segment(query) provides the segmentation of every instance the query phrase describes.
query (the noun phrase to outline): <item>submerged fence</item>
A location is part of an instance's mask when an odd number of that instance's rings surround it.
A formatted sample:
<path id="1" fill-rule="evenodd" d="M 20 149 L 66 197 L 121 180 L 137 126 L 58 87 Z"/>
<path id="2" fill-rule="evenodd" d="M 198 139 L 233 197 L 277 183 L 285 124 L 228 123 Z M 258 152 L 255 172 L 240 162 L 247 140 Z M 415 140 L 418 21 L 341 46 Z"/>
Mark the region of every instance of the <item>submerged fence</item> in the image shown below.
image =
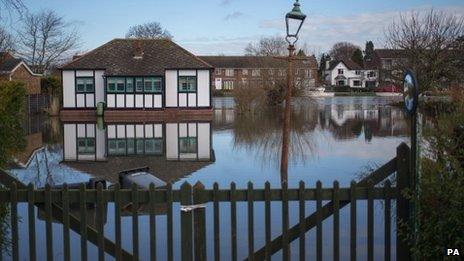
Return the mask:
<path id="1" fill-rule="evenodd" d="M 226 259 L 237 260 L 238 256 L 237 229 L 237 203 L 245 203 L 247 207 L 247 255 L 249 260 L 269 260 L 272 255 L 281 250 L 283 260 L 290 260 L 290 243 L 297 239 L 300 260 L 304 260 L 307 251 L 305 234 L 314 227 L 316 231 L 316 260 L 323 260 L 323 220 L 332 215 L 333 229 L 332 235 L 333 240 L 332 251 L 334 260 L 340 260 L 340 210 L 350 204 L 350 260 L 357 260 L 357 203 L 361 200 L 367 202 L 367 260 L 374 260 L 374 200 L 381 200 L 384 204 L 384 259 L 390 261 L 392 251 L 396 251 L 396 256 L 404 260 L 409 259 L 409 251 L 397 240 L 396 249 L 392 249 L 391 239 L 392 219 L 392 201 L 396 200 L 396 217 L 408 221 L 410 212 L 409 204 L 401 192 L 410 186 L 411 177 L 409 169 L 409 149 L 404 143 L 398 149 L 396 157 L 357 183 L 353 181 L 349 188 L 341 188 L 336 180 L 331 188 L 323 188 L 321 182 L 317 182 L 315 188 L 306 188 L 304 183 L 300 182 L 298 188 L 288 188 L 285 181 L 279 189 L 271 189 L 270 184 L 266 183 L 264 189 L 255 189 L 251 182 L 246 189 L 237 189 L 233 182 L 228 189 L 220 188 L 217 183 L 210 189 L 205 189 L 201 182 L 192 186 L 186 182 L 178 189 L 172 189 L 171 185 L 158 189 L 151 185 L 149 190 L 141 190 L 134 186 L 130 189 L 120 189 L 118 184 L 112 189 L 104 190 L 100 183 L 96 189 L 88 189 L 82 184 L 79 189 L 70 189 L 65 185 L 61 190 L 54 190 L 48 186 L 41 190 L 15 182 L 10 176 L 2 175 L 1 182 L 11 188 L 7 190 L 0 190 L 0 202 L 11 204 L 12 259 L 17 260 L 27 258 L 36 260 L 36 248 L 40 247 L 36 241 L 35 207 L 45 212 L 45 246 L 48 260 L 53 260 L 54 244 L 52 222 L 62 222 L 63 254 L 65 260 L 71 260 L 71 249 L 70 230 L 74 231 L 80 235 L 80 252 L 83 260 L 87 260 L 87 241 L 91 242 L 98 247 L 98 260 L 105 260 L 105 252 L 119 260 L 139 260 L 139 214 L 144 213 L 148 214 L 149 224 L 145 233 L 149 233 L 150 259 L 156 260 L 157 230 L 162 226 L 166 231 L 166 256 L 169 261 L 174 259 L 173 238 L 179 236 L 174 234 L 174 227 L 179 227 L 181 242 L 180 248 L 182 260 L 207 260 L 207 247 L 213 248 L 213 255 L 208 257 L 219 261 L 223 256 L 220 251 L 225 247 L 230 248 L 230 256 Z M 21 202 L 27 204 L 27 219 L 29 238 L 29 253 L 19 253 L 18 206 Z M 255 249 L 255 202 L 264 203 L 264 231 L 265 243 L 259 248 Z M 131 214 L 132 246 L 131 251 L 122 247 L 121 217 L 123 212 Z M 106 220 L 108 203 L 114 203 L 114 242 L 105 237 L 104 225 Z M 230 224 L 227 246 L 220 240 L 224 238 L 220 209 L 222 204 L 229 204 L 230 210 L 227 224 Z M 298 202 L 298 223 L 290 228 L 289 215 L 289 202 Z M 273 238 L 271 234 L 272 219 L 277 216 L 281 218 L 282 234 Z M 173 203 L 180 203 L 180 222 L 175 222 L 173 216 Z M 316 210 L 306 217 L 306 204 L 309 200 L 315 202 Z M 155 216 L 161 212 L 166 216 L 166 224 L 159 224 Z M 392 187 L 388 178 L 392 173 L 396 173 L 396 186 Z M 280 202 L 282 207 L 278 213 L 272 209 L 272 202 Z M 94 221 L 86 212 L 95 209 Z M 212 215 L 212 223 L 207 223 L 207 215 Z M 207 231 L 213 232 L 209 237 L 214 240 L 207 240 Z M 212 204 L 212 208 L 206 208 L 205 203 Z M 381 186 L 377 184 L 386 180 Z"/>

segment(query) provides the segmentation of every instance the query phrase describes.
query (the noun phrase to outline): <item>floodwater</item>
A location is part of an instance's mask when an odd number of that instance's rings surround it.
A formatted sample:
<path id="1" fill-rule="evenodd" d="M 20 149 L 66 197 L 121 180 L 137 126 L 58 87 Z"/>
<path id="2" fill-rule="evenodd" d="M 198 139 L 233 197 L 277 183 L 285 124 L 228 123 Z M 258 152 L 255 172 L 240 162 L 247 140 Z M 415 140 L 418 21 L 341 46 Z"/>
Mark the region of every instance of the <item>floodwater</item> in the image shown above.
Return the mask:
<path id="1" fill-rule="evenodd" d="M 274 108 L 250 115 L 237 115 L 232 98 L 214 98 L 214 115 L 209 119 L 162 122 L 62 122 L 42 116 L 30 117 L 24 125 L 27 143 L 26 150 L 16 156 L 17 165 L 8 170 L 24 183 L 32 183 L 39 188 L 48 183 L 55 185 L 86 181 L 91 177 L 103 178 L 110 183 L 118 182 L 118 172 L 128 169 L 147 166 L 156 177 L 178 188 L 185 182 L 193 184 L 199 181 L 210 189 L 216 181 L 220 188 L 228 188 L 231 182 L 235 182 L 238 188 L 246 188 L 248 182 L 252 181 L 255 188 L 262 188 L 267 180 L 271 183 L 271 188 L 278 188 L 283 177 L 279 171 L 282 129 L 281 112 Z M 341 187 L 348 187 L 351 180 L 359 180 L 368 170 L 385 163 L 395 156 L 397 145 L 408 140 L 409 128 L 402 109 L 387 105 L 398 99 L 391 97 L 329 97 L 312 100 L 300 99 L 295 101 L 291 118 L 290 159 L 288 171 L 288 184 L 290 188 L 297 188 L 300 181 L 304 181 L 307 187 L 314 187 L 319 179 L 325 187 L 331 187 L 334 180 L 338 180 Z M 221 257 L 226 260 L 230 259 L 230 212 L 229 203 L 221 203 Z M 358 204 L 358 259 L 367 259 L 367 213 L 364 201 Z M 247 205 L 240 202 L 237 207 L 239 259 L 247 256 Z M 375 245 L 374 254 L 377 259 L 383 259 L 383 208 L 380 202 L 375 203 Z M 349 257 L 349 207 L 341 210 L 340 248 L 342 260 Z M 28 259 L 27 204 L 18 204 L 22 222 L 19 226 L 20 234 L 20 259 Z M 264 204 L 255 203 L 255 251 L 264 245 Z M 159 260 L 166 260 L 166 216 L 161 213 L 157 217 L 157 253 Z M 139 218 L 140 252 L 141 259 L 149 259 L 148 217 L 142 214 Z M 332 218 L 323 221 L 323 249 L 324 259 L 332 258 Z M 179 204 L 174 204 L 174 259 L 180 259 Z M 53 223 L 54 253 L 57 259 L 63 259 L 61 223 Z M 131 216 L 122 218 L 123 244 L 125 250 L 132 251 Z M 278 236 L 281 232 L 281 203 L 272 203 L 272 236 Z M 306 232 L 306 259 L 315 259 L 315 229 Z M 105 227 L 105 236 L 114 240 L 113 206 L 109 203 Z M 80 239 L 77 233 L 71 232 L 72 257 L 80 259 Z M 37 242 L 43 243 L 45 238 L 45 224 L 40 214 L 36 220 Z M 207 227 L 207 248 L 208 260 L 213 258 L 213 238 L 212 225 Z M 298 223 L 298 202 L 290 202 L 290 227 Z M 298 259 L 298 240 L 291 244 L 291 259 Z M 89 242 L 89 259 L 97 256 L 97 248 Z M 37 247 L 39 261 L 46 258 L 45 247 Z M 212 224 L 212 206 L 207 204 L 207 224 Z M 311 214 L 315 207 L 312 202 L 307 202 L 306 215 Z M 280 252 L 273 257 L 280 259 Z"/>

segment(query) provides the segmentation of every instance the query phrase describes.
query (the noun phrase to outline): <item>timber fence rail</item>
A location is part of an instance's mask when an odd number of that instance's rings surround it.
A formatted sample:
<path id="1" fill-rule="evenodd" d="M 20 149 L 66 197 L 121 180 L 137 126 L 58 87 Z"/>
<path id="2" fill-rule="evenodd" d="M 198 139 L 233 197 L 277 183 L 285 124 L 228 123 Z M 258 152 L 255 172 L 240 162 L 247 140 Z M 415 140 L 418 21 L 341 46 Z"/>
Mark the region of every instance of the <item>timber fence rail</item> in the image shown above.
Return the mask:
<path id="1" fill-rule="evenodd" d="M 374 242 L 374 200 L 384 202 L 384 259 L 390 261 L 392 250 L 391 238 L 392 218 L 392 200 L 397 201 L 397 218 L 408 219 L 409 211 L 407 202 L 402 195 L 409 181 L 408 157 L 409 149 L 404 143 L 398 149 L 397 157 L 387 163 L 359 182 L 352 182 L 349 188 L 341 188 L 336 180 L 331 187 L 322 187 L 322 183 L 318 181 L 315 188 L 307 188 L 304 182 L 300 182 L 298 188 L 289 188 L 284 181 L 279 189 L 271 188 L 270 183 L 266 182 L 264 188 L 256 189 L 249 182 L 246 189 L 237 189 L 234 182 L 227 188 L 220 188 L 216 182 L 211 189 L 205 189 L 201 182 L 193 185 L 185 183 L 178 189 L 172 189 L 171 185 L 156 189 L 152 183 L 149 190 L 142 190 L 134 186 L 130 189 L 120 189 L 117 183 L 113 189 L 103 189 L 102 184 L 98 184 L 97 189 L 87 189 L 82 183 L 79 189 L 69 189 L 66 184 L 62 189 L 56 190 L 47 185 L 44 189 L 36 190 L 33 186 L 15 182 L 7 173 L 2 173 L 0 181 L 10 189 L 0 189 L 0 203 L 10 204 L 11 222 L 11 256 L 13 260 L 37 260 L 36 248 L 40 247 L 36 241 L 35 207 L 45 213 L 45 242 L 40 241 L 45 245 L 48 260 L 54 260 L 54 245 L 52 223 L 57 221 L 62 224 L 62 253 L 65 260 L 71 260 L 71 248 L 70 229 L 80 235 L 80 251 L 82 260 L 87 260 L 88 253 L 87 242 L 92 242 L 98 249 L 98 260 L 105 260 L 105 254 L 112 256 L 117 260 L 140 260 L 139 217 L 142 208 L 148 216 L 149 252 L 148 256 L 152 261 L 157 259 L 157 230 L 163 228 L 166 233 L 166 258 L 174 261 L 174 226 L 179 228 L 180 238 L 180 257 L 184 260 L 203 260 L 210 259 L 219 260 L 225 256 L 220 253 L 222 248 L 226 247 L 231 251 L 227 259 L 238 260 L 237 225 L 237 203 L 246 204 L 247 240 L 247 255 L 249 260 L 268 260 L 276 252 L 282 250 L 282 259 L 290 260 L 290 243 L 297 239 L 299 243 L 298 249 L 300 260 L 304 260 L 306 256 L 305 234 L 312 228 L 316 228 L 316 260 L 323 260 L 323 220 L 333 215 L 333 245 L 331 250 L 334 260 L 340 260 L 340 209 L 350 204 L 350 260 L 357 260 L 357 201 L 367 201 L 367 260 L 374 260 Z M 19 253 L 18 203 L 27 203 L 27 216 L 23 220 L 28 226 L 29 241 L 28 245 L 29 253 Z M 255 249 L 255 202 L 264 205 L 263 217 L 265 242 L 261 249 Z M 131 252 L 123 247 L 121 224 L 122 211 L 131 214 L 132 246 Z M 226 203 L 230 210 L 228 220 L 230 234 L 226 243 L 222 242 L 224 229 L 222 225 L 224 216 L 220 214 L 220 208 Z M 114 219 L 114 242 L 104 236 L 106 215 L 113 215 Z M 275 216 L 281 216 L 282 235 L 272 238 L 271 228 Z M 298 210 L 298 222 L 294 227 L 289 227 L 289 210 Z M 397 244 L 396 254 L 406 261 L 409 257 L 407 250 Z M 180 222 L 176 222 L 173 217 L 173 203 L 180 203 Z M 309 201 L 315 202 L 316 211 L 306 217 L 306 203 Z M 166 220 L 164 224 L 160 224 L 156 217 L 161 204 Z M 392 187 L 388 178 L 393 173 L 397 174 L 396 186 Z M 95 220 L 89 220 L 87 213 L 89 209 L 95 209 Z M 107 213 L 108 202 L 114 204 L 114 214 Z M 280 202 L 282 207 L 273 211 L 271 202 Z M 297 202 L 297 208 L 289 208 L 289 202 Z M 212 218 L 212 223 L 207 225 L 207 212 Z M 213 256 L 207 256 L 207 249 L 212 249 Z M 212 232 L 210 241 L 206 240 L 208 231 Z M 77 206 L 78 213 L 70 211 Z"/>

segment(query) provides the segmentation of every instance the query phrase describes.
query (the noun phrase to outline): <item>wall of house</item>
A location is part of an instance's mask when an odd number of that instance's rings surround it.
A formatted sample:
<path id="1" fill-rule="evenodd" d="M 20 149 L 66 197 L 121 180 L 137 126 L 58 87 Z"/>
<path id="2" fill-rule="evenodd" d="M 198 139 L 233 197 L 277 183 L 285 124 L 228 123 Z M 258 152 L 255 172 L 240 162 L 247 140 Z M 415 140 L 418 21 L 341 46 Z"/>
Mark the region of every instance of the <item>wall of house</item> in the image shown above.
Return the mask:
<path id="1" fill-rule="evenodd" d="M 286 80 L 287 68 L 233 68 L 232 70 L 234 71 L 233 75 L 226 75 L 226 70 L 231 69 L 231 68 L 226 69 L 222 68 L 216 68 L 213 74 L 213 85 L 216 90 L 231 90 L 238 86 L 241 83 L 256 81 L 260 81 L 264 79 L 275 79 Z M 304 83 L 305 87 L 316 87 L 317 83 L 317 68 L 305 67 L 299 67 L 294 69 L 295 77 Z M 257 76 L 253 76 L 251 71 L 255 69 L 259 69 L 261 75 Z M 283 70 L 285 71 L 284 75 L 279 75 L 279 70 Z M 248 73 L 246 75 L 242 72 L 247 69 Z M 309 69 L 309 77 L 306 75 Z M 270 70 L 274 71 L 270 74 Z"/>
<path id="2" fill-rule="evenodd" d="M 104 91 L 104 77 L 103 79 L 104 71 L 102 70 L 62 70 L 63 96 L 63 108 L 83 108 L 81 109 L 90 108 L 95 108 L 99 102 L 105 102 Z M 76 93 L 76 77 L 92 77 L 94 80 L 94 92 L 90 93 Z"/>
<path id="3" fill-rule="evenodd" d="M 209 70 L 166 70 L 165 77 L 166 81 L 165 86 L 165 99 L 167 108 L 209 108 L 211 105 L 210 89 L 211 85 L 211 78 Z M 178 76 L 197 76 L 197 88 L 196 92 L 184 93 L 178 91 Z"/>
<path id="4" fill-rule="evenodd" d="M 25 86 L 28 94 L 40 94 L 41 92 L 41 78 L 42 77 L 31 74 L 29 70 L 22 64 L 12 73 L 11 74 L 11 80 L 20 81 L 25 83 Z"/>
<path id="5" fill-rule="evenodd" d="M 329 78 L 331 85 L 338 85 L 336 80 L 335 78 L 339 75 L 338 72 L 339 69 L 343 69 L 344 73 L 343 74 L 344 77 L 346 77 L 345 82 L 345 84 L 350 86 L 351 87 L 357 87 L 359 88 L 364 87 L 363 77 L 360 75 L 356 75 L 356 71 L 348 69 L 343 63 L 339 63 L 330 73 Z M 354 86 L 353 81 L 357 80 L 361 81 L 361 86 Z"/>

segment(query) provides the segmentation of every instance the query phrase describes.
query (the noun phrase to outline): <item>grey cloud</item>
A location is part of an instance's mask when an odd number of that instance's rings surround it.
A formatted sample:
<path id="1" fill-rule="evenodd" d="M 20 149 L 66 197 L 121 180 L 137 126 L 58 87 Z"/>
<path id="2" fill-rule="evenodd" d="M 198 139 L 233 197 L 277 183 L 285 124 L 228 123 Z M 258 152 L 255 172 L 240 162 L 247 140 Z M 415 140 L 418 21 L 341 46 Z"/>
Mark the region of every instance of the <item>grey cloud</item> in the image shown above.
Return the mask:
<path id="1" fill-rule="evenodd" d="M 245 15 L 241 12 L 236 11 L 236 12 L 231 13 L 225 16 L 224 19 L 225 20 L 231 20 L 239 18 Z"/>

